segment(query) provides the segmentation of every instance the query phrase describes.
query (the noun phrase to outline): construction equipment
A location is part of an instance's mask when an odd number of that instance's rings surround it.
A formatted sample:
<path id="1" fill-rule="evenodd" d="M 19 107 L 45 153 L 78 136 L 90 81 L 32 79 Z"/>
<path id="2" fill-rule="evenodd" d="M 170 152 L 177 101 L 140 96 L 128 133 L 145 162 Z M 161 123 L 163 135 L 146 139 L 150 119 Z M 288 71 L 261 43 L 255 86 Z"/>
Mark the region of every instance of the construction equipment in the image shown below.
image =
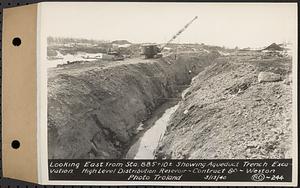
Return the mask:
<path id="1" fill-rule="evenodd" d="M 112 59 L 112 60 L 117 61 L 121 61 L 125 59 L 124 57 L 118 49 L 116 50 L 114 50 L 110 48 L 107 53 L 109 55 L 113 56 Z"/>
<path id="2" fill-rule="evenodd" d="M 164 48 L 174 40 L 184 31 L 199 17 L 197 16 L 195 16 L 191 21 L 187 23 L 184 27 L 175 34 L 168 42 L 161 46 L 162 45 L 154 44 L 147 44 L 142 46 L 142 51 L 141 55 L 145 55 L 146 60 L 147 59 L 152 58 L 157 58 L 162 57 L 162 52 Z"/>
<path id="3" fill-rule="evenodd" d="M 147 59 L 152 58 L 158 58 L 158 56 L 162 56 L 161 53 L 162 50 L 160 48 L 157 44 L 147 44 L 142 46 L 142 51 L 141 55 L 145 55 L 146 60 Z"/>

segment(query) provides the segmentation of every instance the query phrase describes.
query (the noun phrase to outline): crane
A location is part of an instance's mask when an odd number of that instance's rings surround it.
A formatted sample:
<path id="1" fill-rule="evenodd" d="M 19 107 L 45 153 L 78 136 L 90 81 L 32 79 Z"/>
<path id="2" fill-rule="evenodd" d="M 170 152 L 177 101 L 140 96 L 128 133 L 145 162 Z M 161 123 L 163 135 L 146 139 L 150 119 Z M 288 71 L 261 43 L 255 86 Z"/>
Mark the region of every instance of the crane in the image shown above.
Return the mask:
<path id="1" fill-rule="evenodd" d="M 150 58 L 161 57 L 162 55 L 161 53 L 164 48 L 174 40 L 184 31 L 199 17 L 197 16 L 196 16 L 190 21 L 181 29 L 166 43 L 160 47 L 156 44 L 151 44 L 143 45 L 142 48 L 142 55 L 145 55 L 145 58 Z"/>

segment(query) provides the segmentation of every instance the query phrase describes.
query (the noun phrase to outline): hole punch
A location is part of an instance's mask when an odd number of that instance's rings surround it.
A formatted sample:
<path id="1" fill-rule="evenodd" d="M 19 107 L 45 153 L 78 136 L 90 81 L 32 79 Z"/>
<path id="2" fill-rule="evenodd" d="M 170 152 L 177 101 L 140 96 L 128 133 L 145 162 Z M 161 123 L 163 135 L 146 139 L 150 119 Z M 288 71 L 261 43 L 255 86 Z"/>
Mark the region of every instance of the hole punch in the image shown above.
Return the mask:
<path id="1" fill-rule="evenodd" d="M 11 144 L 11 147 L 14 149 L 18 149 L 20 146 L 20 142 L 17 140 L 13 140 Z"/>
<path id="2" fill-rule="evenodd" d="M 20 46 L 21 44 L 21 39 L 19 37 L 15 37 L 12 42 L 14 46 Z"/>

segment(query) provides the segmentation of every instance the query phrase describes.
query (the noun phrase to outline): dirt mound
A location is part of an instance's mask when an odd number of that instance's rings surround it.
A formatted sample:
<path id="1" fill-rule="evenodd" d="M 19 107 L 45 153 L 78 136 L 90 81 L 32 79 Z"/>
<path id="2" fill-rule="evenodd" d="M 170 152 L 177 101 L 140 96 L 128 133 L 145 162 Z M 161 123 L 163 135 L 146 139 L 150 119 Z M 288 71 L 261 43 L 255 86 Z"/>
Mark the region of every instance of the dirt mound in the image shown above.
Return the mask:
<path id="1" fill-rule="evenodd" d="M 136 133 L 136 128 L 142 123 L 150 117 L 154 110 L 169 98 L 180 91 L 190 83 L 191 78 L 200 72 L 211 62 L 213 57 L 211 55 L 203 56 L 190 56 L 188 57 L 183 55 L 176 58 L 170 57 L 159 60 L 144 61 L 136 62 L 123 62 L 119 64 L 108 66 L 100 66 L 98 62 L 92 62 L 85 64 L 76 64 L 49 71 L 48 88 L 48 147 L 49 159 L 72 158 L 120 158 L 124 153 L 124 149 Z"/>
<path id="2" fill-rule="evenodd" d="M 132 43 L 126 40 L 116 40 L 111 42 L 113 44 L 123 45 L 126 44 L 132 44 Z"/>
<path id="3" fill-rule="evenodd" d="M 285 49 L 281 47 L 277 44 L 276 43 L 272 43 L 272 44 L 264 49 L 265 50 L 278 51 L 282 51 Z"/>
<path id="4" fill-rule="evenodd" d="M 163 139 L 159 146 L 157 154 L 158 158 L 181 159 L 179 158 L 194 159 L 255 158 L 290 158 L 291 138 L 292 88 L 285 81 L 258 83 L 258 75 L 261 71 L 278 73 L 283 78 L 289 78 L 291 71 L 291 59 L 258 60 L 254 61 L 245 59 L 241 61 L 235 57 L 224 57 L 216 60 L 216 63 L 208 67 L 193 79 L 191 86 L 186 93 L 182 102 L 170 121 Z"/>

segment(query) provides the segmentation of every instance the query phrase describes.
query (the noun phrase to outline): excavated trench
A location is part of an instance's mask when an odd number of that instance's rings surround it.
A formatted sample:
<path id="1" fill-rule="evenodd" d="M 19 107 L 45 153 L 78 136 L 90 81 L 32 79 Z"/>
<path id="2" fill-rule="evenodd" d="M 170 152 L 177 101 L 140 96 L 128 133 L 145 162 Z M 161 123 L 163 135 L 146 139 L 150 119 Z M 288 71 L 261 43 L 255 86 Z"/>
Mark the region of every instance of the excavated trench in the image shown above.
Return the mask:
<path id="1" fill-rule="evenodd" d="M 123 63 L 119 65 L 111 66 L 99 66 L 99 62 L 91 62 L 84 64 L 72 65 L 57 69 L 48 70 L 48 149 L 49 159 L 65 159 L 94 158 L 98 159 L 129 158 L 133 158 L 134 156 L 126 156 L 132 145 L 136 143 L 145 132 L 150 129 L 154 122 L 164 114 L 165 110 L 176 104 L 180 98 L 180 93 L 189 86 L 191 79 L 217 58 L 217 54 L 205 54 L 207 55 L 192 54 L 188 54 L 177 55 L 176 59 L 172 56 L 149 61 L 140 60 L 140 62 L 130 63 Z"/>

